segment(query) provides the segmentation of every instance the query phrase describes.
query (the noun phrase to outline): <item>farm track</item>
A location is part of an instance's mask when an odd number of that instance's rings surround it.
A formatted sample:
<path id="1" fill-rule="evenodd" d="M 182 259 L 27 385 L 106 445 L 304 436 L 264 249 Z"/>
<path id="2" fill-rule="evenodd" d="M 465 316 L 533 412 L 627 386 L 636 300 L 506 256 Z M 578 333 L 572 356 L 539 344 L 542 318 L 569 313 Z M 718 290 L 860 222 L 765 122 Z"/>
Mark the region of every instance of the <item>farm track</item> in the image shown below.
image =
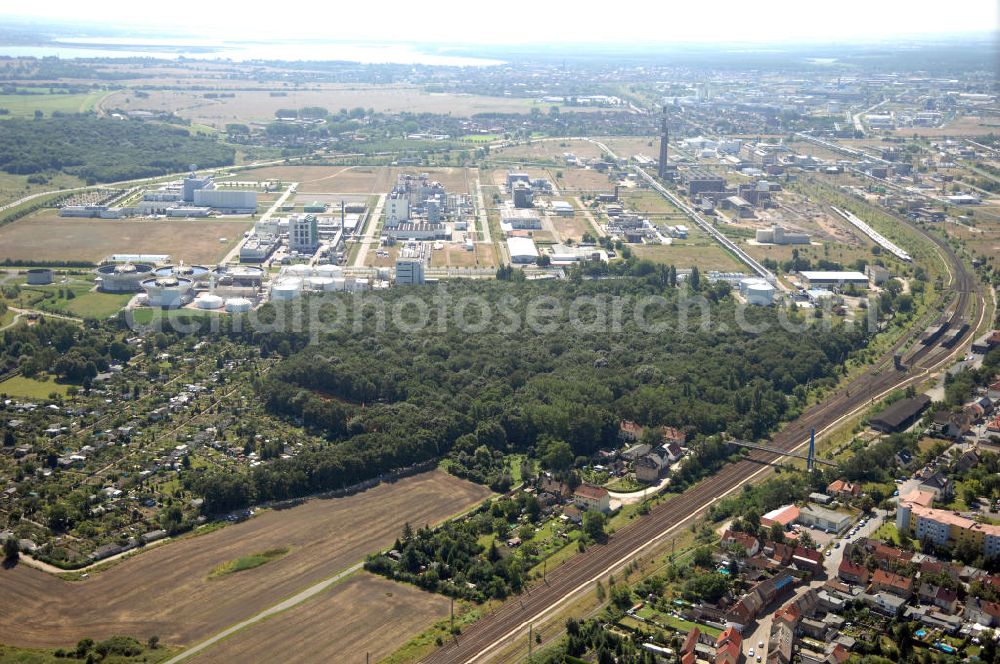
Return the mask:
<path id="1" fill-rule="evenodd" d="M 526 632 L 528 625 L 544 617 L 584 590 L 596 580 L 648 548 L 674 530 L 699 516 L 715 501 L 753 479 L 780 457 L 776 453 L 753 451 L 743 460 L 728 464 L 715 474 L 681 494 L 653 508 L 647 516 L 638 519 L 613 535 L 606 544 L 593 546 L 547 574 L 544 583 L 535 585 L 523 594 L 508 601 L 495 611 L 464 630 L 463 634 L 421 660 L 425 664 L 459 664 L 488 660 L 492 654 Z M 892 390 L 918 384 L 932 372 L 944 366 L 965 344 L 961 343 L 954 349 L 946 349 L 936 345 L 922 346 L 904 356 L 905 372 L 881 367 L 891 362 L 895 353 L 922 330 L 911 330 L 879 358 L 870 369 L 851 380 L 847 386 L 823 402 L 812 407 L 773 436 L 771 446 L 790 452 L 804 445 L 812 429 L 821 432 L 872 403 Z M 955 305 L 947 321 L 953 326 L 965 316 L 974 331 L 985 314 L 984 298 L 978 282 L 945 241 L 910 225 L 941 249 L 949 264 L 951 274 L 950 289 L 955 293 L 949 306 Z"/>

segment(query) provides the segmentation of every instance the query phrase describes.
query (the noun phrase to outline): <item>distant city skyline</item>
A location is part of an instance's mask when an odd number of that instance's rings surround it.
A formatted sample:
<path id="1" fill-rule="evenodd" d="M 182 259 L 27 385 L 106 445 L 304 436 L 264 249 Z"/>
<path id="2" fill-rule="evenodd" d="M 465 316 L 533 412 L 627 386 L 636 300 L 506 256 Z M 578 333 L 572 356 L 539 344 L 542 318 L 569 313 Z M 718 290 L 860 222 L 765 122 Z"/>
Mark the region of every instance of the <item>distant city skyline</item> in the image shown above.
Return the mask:
<path id="1" fill-rule="evenodd" d="M 470 11 L 468 4 L 457 0 L 437 0 L 422 11 L 415 4 L 398 2 L 352 3 L 291 7 L 283 14 L 281 5 L 250 0 L 237 5 L 176 0 L 153 11 L 146 6 L 109 0 L 95 0 L 86 3 L 52 0 L 39 6 L 25 4 L 5 12 L 3 17 L 81 25 L 81 31 L 92 32 L 96 24 L 121 30 L 136 29 L 138 39 L 155 32 L 213 40 L 263 40 L 314 39 L 420 43 L 440 46 L 477 44 L 585 44 L 690 43 L 787 43 L 861 41 L 996 32 L 1000 19 L 1000 9 L 996 0 L 952 0 L 946 4 L 925 2 L 848 0 L 832 3 L 774 0 L 752 3 L 733 0 L 705 0 L 690 3 L 642 2 L 616 6 L 594 0 L 554 1 L 533 4 L 522 13 Z"/>

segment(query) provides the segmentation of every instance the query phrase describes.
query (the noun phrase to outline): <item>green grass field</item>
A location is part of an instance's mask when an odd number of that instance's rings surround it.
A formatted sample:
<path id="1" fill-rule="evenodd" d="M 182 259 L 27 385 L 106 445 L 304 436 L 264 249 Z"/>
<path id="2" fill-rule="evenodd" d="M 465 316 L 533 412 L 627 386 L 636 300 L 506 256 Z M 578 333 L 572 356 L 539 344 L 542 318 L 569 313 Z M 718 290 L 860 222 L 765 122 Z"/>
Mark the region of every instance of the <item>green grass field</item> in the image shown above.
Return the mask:
<path id="1" fill-rule="evenodd" d="M 225 562 L 216 567 L 208 577 L 214 578 L 255 568 L 282 557 L 290 551 L 287 547 L 280 547 L 271 549 Z"/>
<path id="2" fill-rule="evenodd" d="M 102 319 L 113 315 L 128 303 L 132 296 L 131 294 L 113 294 L 94 291 L 92 282 L 76 280 L 69 284 L 54 284 L 50 286 L 25 288 L 23 292 L 30 294 L 34 302 L 30 306 L 46 311 L 88 319 Z M 66 297 L 70 290 L 74 294 L 73 298 Z M 44 298 L 39 299 L 37 294 L 44 294 Z"/>
<path id="3" fill-rule="evenodd" d="M 76 654 L 76 644 L 68 644 L 63 649 L 31 649 L 0 645 L 0 664 L 53 664 L 77 661 L 81 662 L 86 660 L 72 658 L 65 654 L 56 655 L 61 651 Z M 154 650 L 145 647 L 142 653 L 134 657 L 110 654 L 97 660 L 104 664 L 127 664 L 140 663 L 153 664 L 167 660 L 181 651 L 177 648 L 165 647 L 160 646 Z"/>
<path id="4" fill-rule="evenodd" d="M 37 109 L 48 115 L 56 111 L 66 113 L 82 113 L 92 110 L 98 101 L 108 93 L 101 91 L 82 94 L 52 94 L 30 95 L 0 95 L 0 107 L 9 111 L 9 115 L 0 115 L 0 119 L 14 117 L 32 117 Z"/>
<path id="5" fill-rule="evenodd" d="M 500 136 L 496 134 L 470 134 L 461 137 L 459 140 L 475 143 L 491 143 L 500 140 Z"/>
<path id="6" fill-rule="evenodd" d="M 15 376 L 0 383 L 0 394 L 4 394 L 31 399 L 47 399 L 50 393 L 57 393 L 66 396 L 68 385 L 57 383 L 52 379 L 41 380 L 19 376 Z"/>

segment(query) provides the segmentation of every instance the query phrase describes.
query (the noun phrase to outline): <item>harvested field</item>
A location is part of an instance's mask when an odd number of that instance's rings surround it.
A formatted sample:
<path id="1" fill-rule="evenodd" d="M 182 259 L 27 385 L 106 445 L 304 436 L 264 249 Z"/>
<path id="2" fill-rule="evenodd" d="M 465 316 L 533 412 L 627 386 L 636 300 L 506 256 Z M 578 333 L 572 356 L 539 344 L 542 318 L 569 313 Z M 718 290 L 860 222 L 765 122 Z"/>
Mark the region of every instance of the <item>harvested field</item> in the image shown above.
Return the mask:
<path id="1" fill-rule="evenodd" d="M 546 159 L 555 161 L 560 164 L 564 163 L 563 153 L 570 152 L 580 159 L 596 158 L 602 156 L 602 151 L 595 145 L 586 140 L 566 140 L 536 141 L 529 145 L 518 145 L 496 150 L 492 153 L 499 159 L 514 159 L 537 160 Z"/>
<path id="2" fill-rule="evenodd" d="M 98 261 L 113 253 L 146 253 L 169 254 L 176 261 L 198 264 L 211 264 L 222 258 L 252 225 L 250 218 L 240 217 L 220 219 L 166 220 L 111 220 L 68 218 L 59 217 L 54 210 L 47 210 L 0 227 L 0 259 L 46 261 L 75 260 Z M 218 240 L 222 237 L 228 240 L 224 243 Z"/>
<path id="3" fill-rule="evenodd" d="M 165 644 L 190 645 L 216 633 L 360 561 L 366 554 L 392 543 L 406 521 L 419 525 L 438 522 L 477 503 L 490 493 L 484 488 L 435 470 L 343 498 L 314 499 L 294 508 L 267 511 L 248 521 L 197 537 L 191 537 L 150 550 L 79 582 L 69 582 L 22 564 L 0 571 L 0 592 L 6 599 L 0 606 L 0 642 L 27 647 L 62 647 L 86 636 L 101 639 L 115 634 L 132 635 L 142 640 L 156 633 Z M 290 553 L 259 568 L 208 580 L 209 573 L 223 562 L 278 546 L 288 546 Z"/>
<path id="4" fill-rule="evenodd" d="M 467 251 L 462 243 L 444 243 L 444 248 L 431 251 L 430 267 L 459 267 L 492 268 L 496 267 L 495 255 L 491 246 L 483 243 L 475 244 L 473 251 Z"/>
<path id="5" fill-rule="evenodd" d="M 562 192 L 573 192 L 612 191 L 615 185 L 609 178 L 608 174 L 586 169 L 570 168 L 562 171 L 563 177 L 555 181 L 555 186 Z"/>
<path id="6" fill-rule="evenodd" d="M 322 193 L 331 192 L 365 193 L 387 191 L 395 179 L 389 175 L 388 169 L 367 167 L 331 166 L 303 166 L 274 166 L 242 171 L 235 176 L 238 180 L 252 178 L 263 180 L 279 180 L 283 182 L 299 182 L 298 191 L 303 193 L 316 192 Z"/>
<path id="7" fill-rule="evenodd" d="M 669 245 L 627 245 L 637 257 L 665 264 L 671 264 L 680 269 L 687 269 L 697 266 L 699 270 L 740 271 L 748 271 L 749 269 L 723 249 L 703 235 L 703 241 L 682 241 Z"/>
<path id="8" fill-rule="evenodd" d="M 410 585 L 398 583 L 366 573 L 362 573 L 329 589 L 300 605 L 238 632 L 189 660 L 192 664 L 229 663 L 238 664 L 251 661 L 279 661 L 285 663 L 364 661 L 364 653 L 369 653 L 373 663 L 393 652 L 413 634 L 448 615 L 449 601 L 446 597 L 425 592 Z M 348 659 L 345 653 L 353 653 L 353 659 Z"/>
<path id="9" fill-rule="evenodd" d="M 569 239 L 577 243 L 580 242 L 584 233 L 595 234 L 594 228 L 584 215 L 584 213 L 578 210 L 575 217 L 552 216 L 550 219 L 562 243 Z"/>
<path id="10" fill-rule="evenodd" d="M 133 91 L 121 91 L 113 94 L 102 102 L 106 108 L 127 108 L 134 110 L 171 111 L 184 118 L 221 129 L 228 123 L 239 123 L 273 121 L 277 110 L 319 106 L 335 112 L 342 108 L 373 108 L 379 112 L 446 113 L 464 117 L 487 112 L 510 113 L 528 113 L 534 103 L 532 99 L 493 97 L 441 93 L 435 94 L 425 92 L 418 87 L 405 85 L 344 85 L 309 91 L 281 90 L 285 96 L 272 96 L 269 91 L 234 91 L 235 97 L 213 99 L 205 98 L 206 92 L 181 90 L 149 91 L 149 98 L 136 98 Z"/>

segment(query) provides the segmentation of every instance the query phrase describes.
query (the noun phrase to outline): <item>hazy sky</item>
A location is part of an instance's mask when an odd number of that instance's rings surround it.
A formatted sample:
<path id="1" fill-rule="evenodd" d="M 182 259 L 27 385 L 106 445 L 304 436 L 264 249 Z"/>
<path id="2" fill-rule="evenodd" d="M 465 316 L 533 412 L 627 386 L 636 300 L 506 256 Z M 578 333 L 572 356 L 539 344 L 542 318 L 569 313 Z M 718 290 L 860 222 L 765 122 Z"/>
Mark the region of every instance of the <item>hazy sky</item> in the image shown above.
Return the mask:
<path id="1" fill-rule="evenodd" d="M 781 42 L 864 40 L 908 36 L 996 31 L 1000 21 L 998 0 L 841 0 L 834 2 L 811 0 L 637 0 L 616 3 L 605 0 L 544 0 L 537 2 L 483 3 L 466 0 L 434 0 L 427 2 L 388 0 L 322 0 L 315 2 L 176 0 L 158 3 L 111 0 L 50 0 L 36 5 L 22 0 L 16 8 L 0 10 L 4 14 L 64 21 L 101 21 L 137 28 L 179 28 L 194 35 L 218 39 L 320 37 L 344 39 L 449 43 L 563 43 L 712 42 L 716 41 Z"/>

